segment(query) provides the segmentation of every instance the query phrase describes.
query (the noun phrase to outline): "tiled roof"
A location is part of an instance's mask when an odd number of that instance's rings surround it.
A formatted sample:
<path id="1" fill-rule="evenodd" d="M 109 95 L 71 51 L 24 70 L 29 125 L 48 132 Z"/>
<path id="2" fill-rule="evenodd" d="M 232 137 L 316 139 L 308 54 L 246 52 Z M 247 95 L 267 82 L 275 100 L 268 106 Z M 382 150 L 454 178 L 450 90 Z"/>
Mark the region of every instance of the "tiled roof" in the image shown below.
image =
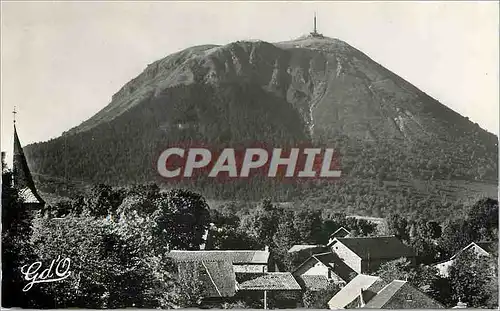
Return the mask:
<path id="1" fill-rule="evenodd" d="M 303 288 L 308 289 L 314 291 L 322 290 L 327 288 L 330 282 L 329 282 L 327 277 L 323 275 L 302 275 L 297 277 L 297 279 L 300 284 Z"/>
<path id="2" fill-rule="evenodd" d="M 442 304 L 427 295 L 416 288 L 406 281 L 398 280 L 394 280 L 388 284 L 377 292 L 377 293 L 373 298 L 365 300 L 368 302 L 362 307 L 364 308 L 373 309 L 392 308 L 433 309 L 445 308 Z M 406 297 L 403 299 L 403 294 Z M 391 300 L 394 296 L 395 299 Z M 396 298 L 395 296 L 400 295 Z"/>
<path id="3" fill-rule="evenodd" d="M 236 289 L 236 283 L 235 274 L 231 263 L 226 261 L 193 261 L 189 262 L 182 262 L 178 263 L 178 267 L 181 278 L 186 274 L 189 275 L 196 270 L 201 272 L 196 276 L 203 286 L 203 295 L 205 298 L 218 297 L 230 297 L 234 296 Z"/>
<path id="4" fill-rule="evenodd" d="M 407 281 L 394 280 L 379 291 L 375 296 L 375 297 L 368 301 L 364 307 L 364 308 L 375 309 L 379 309 L 383 308 L 386 303 L 399 291 L 406 282 Z"/>
<path id="5" fill-rule="evenodd" d="M 359 274 L 352 280 L 343 287 L 336 295 L 332 297 L 328 303 L 330 309 L 342 309 L 344 308 L 353 301 L 359 296 L 362 290 L 366 290 L 377 281 L 382 279 L 381 278 L 374 276 Z"/>
<path id="6" fill-rule="evenodd" d="M 270 253 L 267 251 L 245 250 L 218 250 L 188 251 L 172 250 L 167 256 L 178 262 L 191 261 L 227 261 L 236 264 L 267 264 L 268 262 Z"/>
<path id="7" fill-rule="evenodd" d="M 237 273 L 238 288 L 239 290 L 252 291 L 259 291 L 266 290 L 270 291 L 275 290 L 301 290 L 301 288 L 291 273 L 287 272 L 271 272 L 262 274 L 252 273 Z"/>
<path id="8" fill-rule="evenodd" d="M 319 250 L 324 248 L 326 246 L 324 245 L 293 245 L 288 251 L 288 253 L 299 252 L 299 251 L 308 250 L 313 250 L 317 249 Z"/>
<path id="9" fill-rule="evenodd" d="M 343 244 L 363 259 L 386 259 L 404 257 L 414 257 L 415 255 L 414 251 L 409 247 L 404 244 L 394 236 L 390 236 L 386 237 L 367 237 L 345 238 L 336 238 L 333 243 L 337 241 Z"/>

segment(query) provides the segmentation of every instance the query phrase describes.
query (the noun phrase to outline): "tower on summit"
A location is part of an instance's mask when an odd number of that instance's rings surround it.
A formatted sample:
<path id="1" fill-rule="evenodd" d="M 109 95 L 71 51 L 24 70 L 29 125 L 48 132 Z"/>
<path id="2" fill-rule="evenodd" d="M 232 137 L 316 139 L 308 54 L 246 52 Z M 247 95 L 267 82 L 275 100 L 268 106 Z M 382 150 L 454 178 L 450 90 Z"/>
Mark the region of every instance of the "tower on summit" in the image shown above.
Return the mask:
<path id="1" fill-rule="evenodd" d="M 314 31 L 312 32 L 317 33 L 316 22 L 316 13 L 314 13 Z"/>
<path id="2" fill-rule="evenodd" d="M 310 33 L 310 36 L 315 37 L 317 37 L 322 38 L 323 36 L 323 35 L 317 32 L 317 21 L 316 12 L 314 13 L 313 24 L 313 32 Z"/>

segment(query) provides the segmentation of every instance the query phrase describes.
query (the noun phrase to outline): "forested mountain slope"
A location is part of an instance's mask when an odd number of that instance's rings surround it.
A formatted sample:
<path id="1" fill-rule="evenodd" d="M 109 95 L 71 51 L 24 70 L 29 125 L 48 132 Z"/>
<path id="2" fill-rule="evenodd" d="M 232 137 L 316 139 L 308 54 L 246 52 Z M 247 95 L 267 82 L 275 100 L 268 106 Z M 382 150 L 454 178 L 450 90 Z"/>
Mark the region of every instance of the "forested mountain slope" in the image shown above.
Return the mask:
<path id="1" fill-rule="evenodd" d="M 44 184 L 51 180 L 81 180 L 92 183 L 104 182 L 117 185 L 159 181 L 155 166 L 158 155 L 171 143 L 190 141 L 224 145 L 259 142 L 281 147 L 307 142 L 335 148 L 340 154 L 344 179 L 336 184 L 307 183 L 299 186 L 278 184 L 270 185 L 268 181 L 258 180 L 220 185 L 214 185 L 206 180 L 200 180 L 193 186 L 212 198 L 231 199 L 237 197 L 256 199 L 271 195 L 278 200 L 292 200 L 314 194 L 315 199 L 323 197 L 327 204 L 343 207 L 359 203 L 362 194 L 370 196 L 362 210 L 366 213 L 382 214 L 392 204 L 400 204 L 411 210 L 418 208 L 405 205 L 421 200 L 443 204 L 456 199 L 451 188 L 458 184 L 465 189 L 462 193 L 469 193 L 467 184 L 473 182 L 475 188 L 493 189 L 497 179 L 497 137 L 427 95 L 343 41 L 309 36 L 292 41 L 276 43 L 239 41 L 224 46 L 206 45 L 189 48 L 148 65 L 144 71 L 115 94 L 110 103 L 93 117 L 51 141 L 33 144 L 25 148 L 32 170 L 44 178 Z"/>

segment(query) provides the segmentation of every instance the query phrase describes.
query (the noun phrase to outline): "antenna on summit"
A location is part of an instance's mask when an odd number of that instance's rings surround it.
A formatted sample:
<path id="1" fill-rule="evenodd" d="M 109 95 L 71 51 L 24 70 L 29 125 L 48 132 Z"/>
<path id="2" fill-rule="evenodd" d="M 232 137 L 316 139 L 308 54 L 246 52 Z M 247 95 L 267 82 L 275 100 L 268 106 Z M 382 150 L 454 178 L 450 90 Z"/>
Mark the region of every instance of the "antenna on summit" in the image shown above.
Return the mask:
<path id="1" fill-rule="evenodd" d="M 15 125 L 16 121 L 16 117 L 17 111 L 16 110 L 16 106 L 14 106 L 14 108 L 12 112 L 13 114 L 13 122 Z"/>
<path id="2" fill-rule="evenodd" d="M 313 33 L 316 34 L 317 34 L 316 19 L 316 12 L 314 12 L 314 25 L 313 29 L 314 29 Z"/>
<path id="3" fill-rule="evenodd" d="M 313 23 L 313 32 L 310 33 L 310 36 L 314 37 L 323 38 L 323 35 L 317 32 L 317 21 L 316 12 L 314 12 Z"/>

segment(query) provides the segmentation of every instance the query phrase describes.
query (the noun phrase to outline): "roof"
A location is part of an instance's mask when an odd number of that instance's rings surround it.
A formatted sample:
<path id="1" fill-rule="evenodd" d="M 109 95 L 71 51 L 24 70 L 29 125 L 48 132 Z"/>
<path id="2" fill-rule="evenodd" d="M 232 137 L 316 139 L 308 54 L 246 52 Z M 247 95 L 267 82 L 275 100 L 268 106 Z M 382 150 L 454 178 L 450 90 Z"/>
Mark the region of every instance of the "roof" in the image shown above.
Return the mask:
<path id="1" fill-rule="evenodd" d="M 244 250 L 210 250 L 194 251 L 172 250 L 167 256 L 178 262 L 195 261 L 227 261 L 233 264 L 267 264 L 269 259 L 270 251 Z"/>
<path id="2" fill-rule="evenodd" d="M 315 291 L 326 289 L 330 283 L 328 279 L 325 275 L 299 275 L 301 276 L 297 276 L 297 279 L 300 284 L 303 288 Z"/>
<path id="3" fill-rule="evenodd" d="M 39 204 L 43 202 L 43 201 L 44 200 L 40 201 L 39 196 L 32 191 L 29 187 L 25 187 L 25 188 L 19 190 L 18 194 L 24 204 L 25 203 Z"/>
<path id="4" fill-rule="evenodd" d="M 258 291 L 269 290 L 267 291 L 278 290 L 282 291 L 285 290 L 300 290 L 302 289 L 293 276 L 290 272 L 270 272 L 265 274 L 257 273 L 238 273 L 237 275 L 238 289 L 248 291 Z"/>
<path id="5" fill-rule="evenodd" d="M 26 203 L 45 204 L 45 202 L 38 193 L 36 188 L 24 154 L 24 152 L 21 146 L 16 127 L 14 125 L 14 141 L 13 164 L 13 177 L 14 187 L 20 192 L 20 196 L 24 201 Z"/>
<path id="6" fill-rule="evenodd" d="M 325 247 L 325 245 L 293 245 L 288 251 L 288 253 L 299 252 L 304 250 L 308 250 L 321 249 Z"/>
<path id="7" fill-rule="evenodd" d="M 336 295 L 332 297 L 328 303 L 330 309 L 341 309 L 345 307 L 359 296 L 362 290 L 366 290 L 376 282 L 381 280 L 381 278 L 374 276 L 359 274 L 352 280 L 343 287 Z"/>
<path id="8" fill-rule="evenodd" d="M 394 280 L 383 288 L 377 293 L 375 297 L 368 301 L 364 307 L 365 308 L 375 309 L 379 309 L 383 307 L 402 287 L 407 281 Z"/>
<path id="9" fill-rule="evenodd" d="M 350 231 L 349 231 L 343 227 L 341 227 L 331 234 L 330 233 L 330 237 L 344 237 L 350 234 Z"/>
<path id="10" fill-rule="evenodd" d="M 317 260 L 333 270 L 340 278 L 346 282 L 348 282 L 352 279 L 352 275 L 357 273 L 342 260 L 337 254 L 330 252 L 326 253 L 318 254 L 312 256 Z M 333 267 L 330 265 L 333 264 Z"/>
<path id="11" fill-rule="evenodd" d="M 393 300 L 398 308 L 407 308 L 411 306 L 414 308 L 418 307 L 426 309 L 431 308 L 433 309 L 445 307 L 440 303 L 419 290 L 406 281 L 398 280 L 394 280 L 388 284 L 377 292 L 377 294 L 373 298 L 365 300 L 368 302 L 362 308 L 377 309 L 381 309 L 387 306 L 387 305 L 396 294 L 404 287 L 407 287 L 402 293 L 406 296 L 409 292 L 411 297 L 415 294 L 415 301 L 410 305 L 404 304 L 400 298 Z M 393 308 L 396 306 L 392 305 L 388 308 Z"/>
<path id="12" fill-rule="evenodd" d="M 226 261 L 192 261 L 190 262 L 182 262 L 178 263 L 178 268 L 181 278 L 185 278 L 193 272 L 199 271 L 199 274 L 195 274 L 198 280 L 200 281 L 203 288 L 203 295 L 205 298 L 218 297 L 230 297 L 234 296 L 236 289 L 236 283 L 235 274 L 231 263 Z"/>
<path id="13" fill-rule="evenodd" d="M 373 259 L 382 258 L 387 259 L 405 257 L 414 257 L 415 255 L 414 251 L 409 247 L 404 244 L 394 236 L 388 236 L 384 237 L 367 237 L 345 238 L 335 238 L 332 244 L 338 241 L 347 247 L 363 259 Z"/>
<path id="14" fill-rule="evenodd" d="M 494 250 L 495 246 L 495 243 L 491 241 L 483 241 L 479 242 L 472 242 L 465 247 L 449 259 L 451 260 L 455 259 L 458 256 L 463 252 L 467 250 L 476 245 L 477 246 L 481 248 L 484 252 L 489 254 L 490 253 Z"/>
<path id="15" fill-rule="evenodd" d="M 326 253 L 315 254 L 313 255 L 303 262 L 300 266 L 295 269 L 294 274 L 302 267 L 313 259 L 316 262 L 320 262 L 331 270 L 339 277 L 344 281 L 348 282 L 352 279 L 352 275 L 357 273 L 342 260 L 337 254 L 330 252 L 324 252 Z"/>
<path id="16" fill-rule="evenodd" d="M 495 250 L 495 244 L 497 244 L 493 241 L 482 241 L 474 243 L 490 254 L 492 252 Z"/>

